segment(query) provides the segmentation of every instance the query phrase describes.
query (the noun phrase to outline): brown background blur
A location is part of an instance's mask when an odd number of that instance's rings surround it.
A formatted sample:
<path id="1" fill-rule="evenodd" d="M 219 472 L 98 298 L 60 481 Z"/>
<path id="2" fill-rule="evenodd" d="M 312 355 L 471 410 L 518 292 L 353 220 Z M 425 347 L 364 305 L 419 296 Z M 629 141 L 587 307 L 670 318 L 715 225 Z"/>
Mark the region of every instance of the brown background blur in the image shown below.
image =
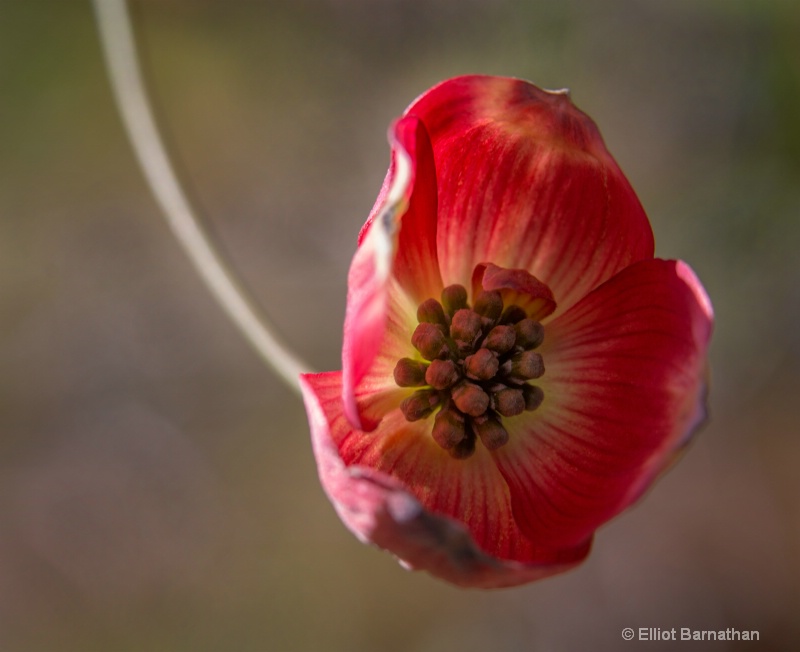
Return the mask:
<path id="1" fill-rule="evenodd" d="M 360 545 L 339 523 L 317 483 L 303 406 L 257 358 L 216 306 L 167 230 L 134 161 L 112 101 L 89 3 L 75 0 L 0 0 L 0 651 L 369 651 L 800 650 L 800 400 L 800 4 L 791 0 L 577 0 L 514 2 L 499 0 L 136 1 L 135 25 L 160 119 L 187 185 L 222 246 L 293 347 L 319 369 L 338 368 L 347 269 L 358 230 L 371 207 L 388 164 L 387 126 L 417 94 L 446 77 L 474 72 L 519 76 L 551 88 L 570 87 L 576 104 L 593 116 L 652 218 L 659 256 L 687 259 L 703 280 L 716 306 L 711 422 L 682 461 L 632 510 L 599 531 L 591 558 L 578 570 L 534 585 L 500 592 L 462 591 L 399 567 L 387 554 Z M 619 633 L 625 627 L 759 630 L 760 644 L 625 643 Z"/>

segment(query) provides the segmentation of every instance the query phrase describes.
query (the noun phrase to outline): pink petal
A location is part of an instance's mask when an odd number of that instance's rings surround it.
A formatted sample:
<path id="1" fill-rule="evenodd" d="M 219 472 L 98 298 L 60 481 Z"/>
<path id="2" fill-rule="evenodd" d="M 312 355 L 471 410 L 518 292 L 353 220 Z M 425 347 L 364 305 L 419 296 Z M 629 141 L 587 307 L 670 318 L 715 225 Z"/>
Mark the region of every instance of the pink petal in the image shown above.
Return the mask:
<path id="1" fill-rule="evenodd" d="M 502 267 L 525 269 L 551 287 L 561 311 L 632 262 L 653 257 L 653 236 L 645 214 L 630 185 L 607 150 L 593 121 L 572 105 L 566 92 L 547 92 L 521 80 L 470 75 L 446 81 L 421 96 L 407 110 L 406 115 L 416 116 L 426 125 L 433 147 L 438 183 L 438 256 L 444 284 L 465 283 L 476 265 L 486 260 Z"/>
<path id="2" fill-rule="evenodd" d="M 424 439 L 418 425 L 401 430 L 387 418 L 375 432 L 369 434 L 353 430 L 343 413 L 341 397 L 341 373 L 303 375 L 301 381 L 312 434 L 312 442 L 322 485 L 343 522 L 362 542 L 370 542 L 391 552 L 408 568 L 425 571 L 460 586 L 487 588 L 518 585 L 567 570 L 586 558 L 591 544 L 591 537 L 576 546 L 555 550 L 537 548 L 515 529 L 503 482 L 486 453 L 467 466 L 455 462 L 433 443 Z M 465 525 L 447 514 L 457 511 L 470 517 L 470 529 L 479 531 L 485 546 L 537 559 L 533 564 L 497 558 L 478 546 Z M 340 453 L 340 448 L 351 461 L 346 463 Z"/>
<path id="3" fill-rule="evenodd" d="M 474 270 L 472 279 L 473 293 L 473 298 L 480 288 L 487 291 L 496 290 L 500 291 L 505 306 L 516 305 L 523 309 L 529 317 L 538 321 L 551 314 L 557 308 L 552 292 L 548 286 L 524 270 L 518 269 L 505 269 L 491 263 L 480 263 Z"/>
<path id="4" fill-rule="evenodd" d="M 384 325 L 379 338 L 373 333 L 366 330 L 366 324 L 354 323 L 353 328 L 349 329 L 346 321 L 343 360 L 364 365 L 356 383 L 343 383 L 343 398 L 347 417 L 354 426 L 367 431 L 375 429 L 388 411 L 398 407 L 402 400 L 409 394 L 409 390 L 398 387 L 394 380 L 393 371 L 399 359 L 418 355 L 411 343 L 411 337 L 417 324 L 416 308 L 393 277 L 387 284 L 382 297 L 384 313 L 378 318 Z M 369 350 L 368 345 L 371 337 L 375 337 L 376 349 L 372 353 L 370 364 L 366 366 Z M 345 361 L 344 370 L 349 368 Z"/>
<path id="5" fill-rule="evenodd" d="M 367 406 L 394 400 L 396 393 L 391 372 L 398 358 L 412 354 L 410 336 L 416 323 L 412 321 L 418 303 L 431 296 L 437 296 L 442 287 L 436 257 L 436 180 L 430 143 L 424 127 L 416 118 L 407 117 L 398 121 L 390 134 L 393 147 L 391 167 L 377 202 L 359 237 L 359 246 L 350 268 L 343 345 L 344 400 L 347 417 L 356 428 L 373 429 L 380 420 L 379 409 L 368 410 Z"/>
<path id="6" fill-rule="evenodd" d="M 544 389 L 545 401 L 537 411 L 507 421 L 511 442 L 494 454 L 499 468 L 510 487 L 514 515 L 522 531 L 542 545 L 561 546 L 577 543 L 634 501 L 683 446 L 704 415 L 706 353 L 713 320 L 709 299 L 691 270 L 683 262 L 654 260 L 639 262 L 618 274 L 546 326 L 545 342 L 540 349 L 547 372 L 537 383 Z"/>
<path id="7" fill-rule="evenodd" d="M 437 216 L 437 182 L 431 143 L 423 124 L 414 117 L 405 117 L 396 122 L 389 137 L 394 149 L 403 148 L 411 161 L 413 185 L 407 210 L 401 217 L 396 256 L 394 260 L 393 273 L 407 294 L 418 304 L 431 297 L 438 297 L 443 287 L 439 270 L 436 246 Z"/>

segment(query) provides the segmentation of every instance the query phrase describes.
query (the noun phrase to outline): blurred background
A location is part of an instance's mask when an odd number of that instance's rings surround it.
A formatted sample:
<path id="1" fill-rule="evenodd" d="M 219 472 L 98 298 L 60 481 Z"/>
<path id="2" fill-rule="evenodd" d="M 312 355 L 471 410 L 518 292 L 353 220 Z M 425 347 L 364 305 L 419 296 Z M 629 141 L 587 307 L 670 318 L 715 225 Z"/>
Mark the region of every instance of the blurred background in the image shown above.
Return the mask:
<path id="1" fill-rule="evenodd" d="M 340 524 L 317 483 L 303 405 L 259 360 L 213 301 L 167 229 L 134 160 L 110 94 L 90 4 L 79 0 L 1 0 L 0 5 L 0 648 L 4 651 L 480 651 L 639 650 L 619 637 L 623 627 L 759 630 L 760 643 L 651 644 L 659 649 L 788 650 L 800 649 L 800 410 L 800 261 L 800 4 L 789 0 L 540 0 L 272 0 L 266 1 L 134 0 L 133 15 L 147 77 L 168 142 L 186 184 L 219 242 L 290 344 L 318 369 L 338 369 L 347 271 L 358 230 L 371 208 L 388 164 L 387 126 L 415 96 L 443 78 L 474 72 L 519 76 L 549 88 L 570 87 L 574 103 L 594 117 L 653 220 L 658 256 L 685 258 L 699 274 L 714 301 L 718 322 L 713 343 L 712 420 L 683 459 L 637 506 L 599 531 L 589 560 L 575 571 L 530 586 L 497 592 L 463 591 L 401 568 L 385 553 L 360 545 Z"/>

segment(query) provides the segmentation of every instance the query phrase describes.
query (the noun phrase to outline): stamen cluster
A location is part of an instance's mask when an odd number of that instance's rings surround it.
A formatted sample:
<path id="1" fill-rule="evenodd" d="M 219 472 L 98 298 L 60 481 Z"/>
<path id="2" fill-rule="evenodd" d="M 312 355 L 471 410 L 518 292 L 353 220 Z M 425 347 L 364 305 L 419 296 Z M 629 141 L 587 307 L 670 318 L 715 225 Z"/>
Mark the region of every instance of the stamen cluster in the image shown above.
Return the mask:
<path id="1" fill-rule="evenodd" d="M 534 351 L 544 340 L 544 328 L 517 305 L 505 306 L 500 291 L 482 291 L 475 297 L 472 309 L 468 306 L 466 289 L 460 285 L 450 285 L 442 291 L 441 302 L 430 298 L 419 305 L 417 313 L 418 324 L 410 340 L 424 361 L 407 358 L 398 361 L 394 370 L 394 379 L 398 386 L 420 388 L 402 402 L 400 408 L 408 422 L 428 418 L 437 408 L 432 433 L 434 440 L 456 458 L 462 459 L 473 455 L 478 437 L 490 451 L 508 443 L 509 437 L 500 417 L 510 417 L 538 408 L 544 397 L 542 389 L 528 382 L 545 374 L 542 356 Z"/>

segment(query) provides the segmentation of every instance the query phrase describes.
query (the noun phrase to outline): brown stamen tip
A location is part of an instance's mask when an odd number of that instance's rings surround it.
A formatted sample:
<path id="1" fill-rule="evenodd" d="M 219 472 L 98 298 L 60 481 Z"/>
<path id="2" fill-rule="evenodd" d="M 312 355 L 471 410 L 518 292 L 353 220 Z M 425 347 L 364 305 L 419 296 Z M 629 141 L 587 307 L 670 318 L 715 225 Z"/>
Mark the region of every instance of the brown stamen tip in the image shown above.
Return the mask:
<path id="1" fill-rule="evenodd" d="M 498 420 L 492 417 L 473 419 L 472 426 L 485 447 L 490 450 L 496 450 L 509 442 L 509 435 L 505 428 L 502 426 Z"/>
<path id="2" fill-rule="evenodd" d="M 511 350 L 515 346 L 516 338 L 515 330 L 512 326 L 506 325 L 497 325 L 488 334 L 483 342 L 482 346 L 493 351 L 501 355 Z"/>
<path id="3" fill-rule="evenodd" d="M 458 342 L 468 347 L 472 347 L 481 333 L 481 317 L 474 312 L 468 309 L 459 309 L 453 314 L 450 330 L 451 337 Z"/>
<path id="4" fill-rule="evenodd" d="M 433 360 L 425 373 L 424 379 L 431 387 L 441 390 L 445 389 L 458 381 L 460 376 L 455 363 L 451 360 L 438 360 Z"/>
<path id="5" fill-rule="evenodd" d="M 433 440 L 454 459 L 464 459 L 474 455 L 479 438 L 487 451 L 495 451 L 509 442 L 510 435 L 503 420 L 538 408 L 545 399 L 541 387 L 527 384 L 529 380 L 541 377 L 545 371 L 542 355 L 534 351 L 544 341 L 544 327 L 529 316 L 521 305 L 503 306 L 504 291 L 476 289 L 470 308 L 468 291 L 461 285 L 454 284 L 443 289 L 440 302 L 430 297 L 417 307 L 418 324 L 411 337 L 411 342 L 420 354 L 398 360 L 392 373 L 398 386 L 412 388 L 399 407 L 406 420 L 411 422 L 424 419 L 436 413 L 430 430 Z"/>
<path id="6" fill-rule="evenodd" d="M 511 325 L 516 324 L 527 317 L 527 313 L 520 307 L 516 305 L 511 305 L 504 310 L 498 323 Z"/>
<path id="7" fill-rule="evenodd" d="M 447 328 L 447 320 L 442 305 L 431 297 L 418 306 L 417 317 L 418 322 L 423 323 L 423 322 L 442 325 Z"/>
<path id="8" fill-rule="evenodd" d="M 543 360 L 541 355 L 533 351 L 524 351 L 512 357 L 511 375 L 519 379 L 526 380 L 538 378 L 542 376 L 545 370 Z"/>
<path id="9" fill-rule="evenodd" d="M 500 292 L 496 290 L 490 291 L 481 291 L 475 299 L 473 310 L 477 313 L 493 322 L 498 321 L 503 309 L 503 301 Z"/>
<path id="10" fill-rule="evenodd" d="M 495 376 L 499 368 L 499 362 L 497 357 L 492 351 L 487 348 L 481 348 L 474 354 L 467 357 L 464 362 L 467 376 L 473 379 L 480 380 L 489 380 Z"/>
<path id="11" fill-rule="evenodd" d="M 449 450 L 461 442 L 467 436 L 464 418 L 457 411 L 444 408 L 436 416 L 432 431 L 432 436 L 437 443 L 443 448 Z"/>
<path id="12" fill-rule="evenodd" d="M 441 297 L 443 307 L 447 314 L 451 317 L 460 309 L 466 308 L 467 304 L 467 291 L 462 285 L 451 285 L 443 289 Z"/>
<path id="13" fill-rule="evenodd" d="M 493 394 L 495 408 L 498 413 L 507 417 L 515 416 L 522 413 L 525 409 L 525 401 L 522 389 L 505 388 Z"/>
<path id="14" fill-rule="evenodd" d="M 402 358 L 397 363 L 393 371 L 394 379 L 397 385 L 401 387 L 419 387 L 426 384 L 426 372 L 429 366 L 425 363 L 408 358 Z"/>
<path id="15" fill-rule="evenodd" d="M 543 342 L 544 336 L 544 327 L 538 322 L 532 319 L 526 318 L 514 325 L 516 333 L 516 344 L 527 350 L 536 348 Z"/>
<path id="16" fill-rule="evenodd" d="M 432 360 L 446 356 L 449 352 L 445 336 L 442 332 L 436 325 L 424 322 L 416 327 L 411 339 L 412 344 L 426 360 Z"/>
<path id="17" fill-rule="evenodd" d="M 522 386 L 523 395 L 525 402 L 525 411 L 531 411 L 536 410 L 542 403 L 544 399 L 544 392 L 540 387 L 527 384 Z"/>
<path id="18" fill-rule="evenodd" d="M 472 383 L 465 381 L 455 386 L 452 392 L 452 399 L 458 409 L 465 414 L 472 416 L 479 416 L 485 413 L 489 405 L 489 396 L 479 387 Z"/>
<path id="19" fill-rule="evenodd" d="M 476 437 L 472 432 L 468 430 L 465 437 L 457 444 L 448 450 L 449 454 L 456 459 L 466 459 L 474 454 L 475 450 Z"/>
<path id="20" fill-rule="evenodd" d="M 427 417 L 439 403 L 439 396 L 435 390 L 425 389 L 416 391 L 413 394 L 402 401 L 400 408 L 407 421 L 416 421 Z"/>

